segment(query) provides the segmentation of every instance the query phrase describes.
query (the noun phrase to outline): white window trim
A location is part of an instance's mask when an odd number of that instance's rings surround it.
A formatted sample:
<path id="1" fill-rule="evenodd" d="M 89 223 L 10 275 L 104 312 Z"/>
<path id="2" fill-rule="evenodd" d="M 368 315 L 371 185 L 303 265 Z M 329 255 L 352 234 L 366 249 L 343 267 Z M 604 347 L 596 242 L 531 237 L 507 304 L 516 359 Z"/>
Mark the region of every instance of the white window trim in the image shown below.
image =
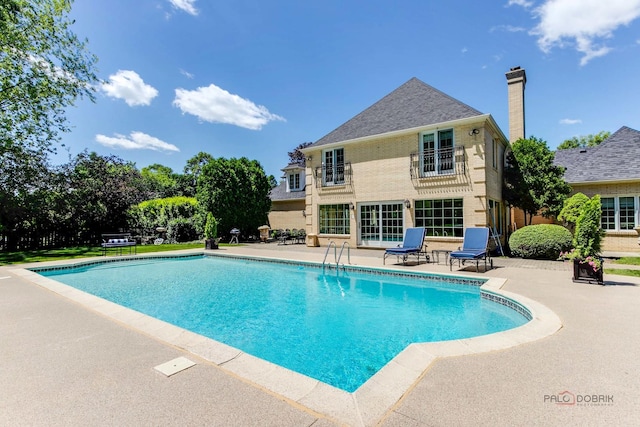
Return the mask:
<path id="1" fill-rule="evenodd" d="M 455 130 L 451 127 L 446 129 L 437 129 L 430 131 L 421 132 L 419 135 L 419 169 L 421 177 L 442 176 L 455 174 L 456 169 L 455 148 L 456 147 L 455 140 Z M 444 171 L 439 171 L 439 158 L 436 154 L 441 150 L 440 145 L 440 140 L 439 136 L 440 132 L 444 132 L 447 131 L 452 131 L 452 167 Z M 424 146 L 424 135 L 433 135 L 434 139 L 434 171 L 425 171 L 424 156 L 425 149 Z"/>
<path id="2" fill-rule="evenodd" d="M 288 192 L 292 192 L 301 191 L 302 187 L 302 181 L 301 172 L 297 172 L 293 173 L 288 173 L 287 176 L 287 190 Z M 297 176 L 298 180 L 298 186 L 296 187 L 291 187 L 291 178 Z M 295 177 L 294 179 L 294 184 L 295 182 Z"/>
<path id="3" fill-rule="evenodd" d="M 417 227 L 418 217 L 418 210 L 422 210 L 424 208 L 418 208 L 417 206 L 418 202 L 431 202 L 449 200 L 453 201 L 458 200 L 462 201 L 462 213 L 463 223 L 459 230 L 462 234 L 461 236 L 450 235 L 445 231 L 441 237 L 437 231 L 435 235 L 429 235 L 429 228 L 437 228 L 434 226 L 430 227 L 423 224 L 424 227 L 427 228 L 427 235 L 430 238 L 448 238 L 452 237 L 457 238 L 463 237 L 465 227 L 464 222 L 464 211 L 465 207 L 464 198 L 460 197 L 448 197 L 444 198 L 422 199 L 414 200 L 414 222 Z M 455 219 L 456 217 L 452 215 L 451 219 Z M 427 219 L 427 217 L 422 217 L 419 219 Z M 438 217 L 444 219 L 448 219 L 445 217 Z M 459 227 L 453 227 L 454 230 Z M 431 219 L 436 219 L 435 215 L 433 218 Z"/>
<path id="4" fill-rule="evenodd" d="M 351 214 L 351 210 L 349 205 L 345 203 L 329 203 L 327 204 L 322 204 L 318 205 L 318 226 L 319 234 L 324 235 L 339 235 L 350 236 L 352 232 Z M 350 229 L 348 233 L 344 233 L 345 229 L 340 230 L 332 233 L 322 229 L 325 228 L 331 228 L 330 224 L 322 224 L 322 217 L 321 212 L 323 208 L 329 206 L 341 206 L 345 209 L 341 211 L 344 215 L 346 213 L 345 219 L 345 223 L 342 227 Z"/>
<path id="5" fill-rule="evenodd" d="M 322 155 L 322 180 L 324 186 L 336 186 L 345 184 L 345 179 L 344 175 L 346 171 L 345 170 L 344 147 L 337 147 L 331 149 L 323 150 Z M 342 149 L 342 155 L 343 177 L 342 181 L 336 181 L 337 173 L 337 151 Z M 327 153 L 332 153 L 332 157 L 333 179 L 330 181 L 327 180 L 326 175 L 326 168 L 327 166 L 325 162 Z"/>
<path id="6" fill-rule="evenodd" d="M 383 206 L 395 205 L 399 205 L 402 213 L 401 222 L 402 220 L 402 231 L 400 239 L 402 239 L 405 233 L 407 228 L 411 227 L 408 221 L 409 219 L 406 213 L 407 210 L 404 206 L 404 201 L 400 200 L 386 200 L 388 201 L 362 202 L 358 202 L 356 211 L 357 239 L 357 244 L 366 247 L 378 247 L 382 248 L 395 247 L 403 240 L 383 240 L 383 221 L 389 221 L 389 217 L 384 217 L 383 212 Z M 375 206 L 379 208 L 376 212 L 380 215 L 377 219 L 378 232 L 379 236 L 378 240 L 370 239 L 363 239 L 362 234 L 362 226 L 361 217 L 363 206 Z"/>
<path id="7" fill-rule="evenodd" d="M 640 211 L 639 200 L 639 196 L 635 195 L 617 195 L 613 196 L 605 195 L 601 195 L 601 198 L 614 199 L 614 229 L 605 229 L 604 232 L 625 231 L 633 231 L 633 229 L 621 229 L 620 212 L 620 198 L 633 198 L 634 204 L 634 227 L 637 227 L 640 223 L 640 219 L 639 215 Z"/>

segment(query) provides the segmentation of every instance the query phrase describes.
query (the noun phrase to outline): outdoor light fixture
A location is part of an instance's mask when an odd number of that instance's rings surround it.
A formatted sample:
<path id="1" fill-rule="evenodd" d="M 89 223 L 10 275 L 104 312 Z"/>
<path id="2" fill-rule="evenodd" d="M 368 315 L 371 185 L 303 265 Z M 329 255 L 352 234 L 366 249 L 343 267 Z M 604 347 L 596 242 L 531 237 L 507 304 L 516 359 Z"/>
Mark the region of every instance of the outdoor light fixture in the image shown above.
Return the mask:
<path id="1" fill-rule="evenodd" d="M 408 209 L 412 208 L 411 207 L 411 204 L 410 200 L 406 199 L 405 198 L 404 203 L 405 207 Z"/>
<path id="2" fill-rule="evenodd" d="M 306 160 L 310 162 L 312 160 L 312 156 L 308 156 L 307 158 L 306 156 Z"/>
<path id="3" fill-rule="evenodd" d="M 306 215 L 306 211 L 304 208 L 302 211 L 303 218 L 304 217 L 308 216 Z"/>
<path id="4" fill-rule="evenodd" d="M 354 210 L 355 207 L 353 202 L 350 202 L 349 206 L 350 208 L 350 210 Z"/>
<path id="5" fill-rule="evenodd" d="M 475 128 L 469 131 L 469 136 L 471 136 L 479 134 L 479 129 Z"/>

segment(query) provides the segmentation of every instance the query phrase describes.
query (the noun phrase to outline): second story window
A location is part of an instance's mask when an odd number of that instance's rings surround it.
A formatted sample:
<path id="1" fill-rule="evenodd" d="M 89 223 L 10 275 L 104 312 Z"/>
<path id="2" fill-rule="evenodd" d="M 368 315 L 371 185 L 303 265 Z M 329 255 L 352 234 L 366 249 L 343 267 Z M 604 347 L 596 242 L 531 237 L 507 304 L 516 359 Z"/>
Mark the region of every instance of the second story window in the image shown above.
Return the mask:
<path id="1" fill-rule="evenodd" d="M 492 167 L 497 170 L 498 169 L 499 161 L 499 144 L 497 140 L 496 139 L 492 139 L 492 148 L 493 152 L 492 161 Z"/>
<path id="2" fill-rule="evenodd" d="M 301 189 L 301 184 L 300 173 L 290 173 L 288 176 L 288 190 L 291 191 L 300 191 Z"/>
<path id="3" fill-rule="evenodd" d="M 454 148 L 453 129 L 449 129 L 425 133 L 421 133 L 420 146 L 420 168 L 422 176 L 446 174 L 454 173 L 455 169 L 455 157 Z"/>
<path id="4" fill-rule="evenodd" d="M 336 148 L 338 149 L 328 150 L 323 153 L 323 181 L 324 185 L 339 185 L 345 183 L 345 173 L 344 150 L 343 148 Z"/>

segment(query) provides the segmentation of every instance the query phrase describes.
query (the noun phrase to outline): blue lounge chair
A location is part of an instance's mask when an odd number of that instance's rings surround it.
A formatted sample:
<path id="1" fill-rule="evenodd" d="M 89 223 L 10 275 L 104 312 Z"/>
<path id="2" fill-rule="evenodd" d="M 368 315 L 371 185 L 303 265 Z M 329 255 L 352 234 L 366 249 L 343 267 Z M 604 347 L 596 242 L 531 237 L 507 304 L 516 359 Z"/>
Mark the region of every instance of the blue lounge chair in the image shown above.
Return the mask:
<path id="1" fill-rule="evenodd" d="M 450 269 L 451 271 L 454 260 L 458 260 L 459 265 L 465 261 L 470 260 L 476 262 L 476 271 L 478 271 L 479 261 L 484 259 L 485 267 L 485 272 L 487 269 L 487 261 L 488 257 L 492 268 L 493 267 L 487 247 L 489 236 L 489 228 L 485 227 L 470 227 L 465 230 L 463 243 L 463 247 L 456 251 L 452 251 L 449 256 Z"/>
<path id="2" fill-rule="evenodd" d="M 424 236 L 425 238 L 426 229 L 422 227 L 417 228 L 409 228 L 406 230 L 402 246 L 386 249 L 383 258 L 383 264 L 385 264 L 386 257 L 389 256 L 394 255 L 403 259 L 403 264 L 405 264 L 409 255 L 417 256 L 418 264 L 419 264 L 420 256 L 423 252 Z M 428 255 L 424 253 L 425 259 L 428 259 Z"/>

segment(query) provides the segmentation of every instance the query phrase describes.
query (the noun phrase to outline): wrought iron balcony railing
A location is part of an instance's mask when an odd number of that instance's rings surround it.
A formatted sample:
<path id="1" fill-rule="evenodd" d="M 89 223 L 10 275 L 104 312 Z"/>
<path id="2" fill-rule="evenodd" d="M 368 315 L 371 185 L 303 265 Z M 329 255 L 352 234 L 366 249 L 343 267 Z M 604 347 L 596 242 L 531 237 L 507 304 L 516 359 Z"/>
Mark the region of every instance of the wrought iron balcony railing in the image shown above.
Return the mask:
<path id="1" fill-rule="evenodd" d="M 466 170 L 466 163 L 464 146 L 458 146 L 453 148 L 441 149 L 424 150 L 420 152 L 411 154 L 410 163 L 410 173 L 412 178 L 425 178 L 433 176 L 465 174 Z"/>
<path id="2" fill-rule="evenodd" d="M 352 174 L 351 163 L 345 162 L 344 164 L 330 165 L 323 165 L 315 168 L 316 187 L 326 187 L 346 185 L 350 185 Z"/>

